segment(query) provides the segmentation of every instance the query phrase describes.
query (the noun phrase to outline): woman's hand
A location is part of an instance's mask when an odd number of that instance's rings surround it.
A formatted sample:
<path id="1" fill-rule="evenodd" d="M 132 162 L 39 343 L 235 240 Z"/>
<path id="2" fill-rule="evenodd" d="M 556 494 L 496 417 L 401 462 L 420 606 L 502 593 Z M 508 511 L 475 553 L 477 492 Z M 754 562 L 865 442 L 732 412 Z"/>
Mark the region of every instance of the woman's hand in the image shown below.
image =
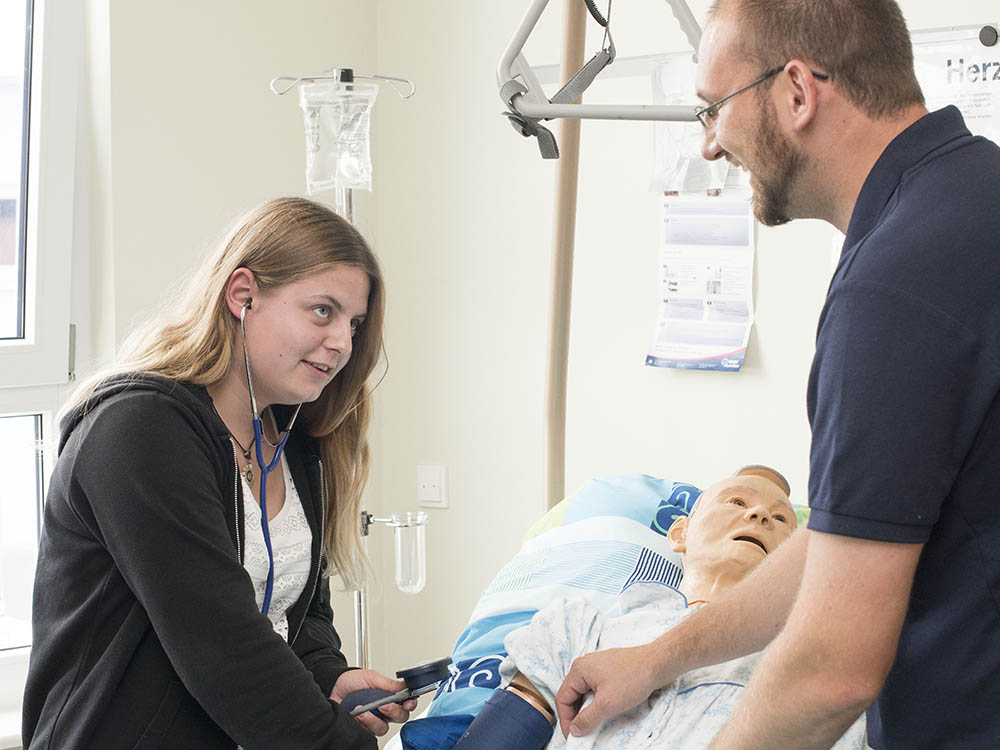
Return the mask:
<path id="1" fill-rule="evenodd" d="M 342 673 L 335 684 L 330 696 L 331 700 L 340 703 L 349 693 L 368 688 L 375 688 L 392 693 L 396 693 L 406 688 L 404 681 L 392 679 L 373 670 L 356 669 Z M 409 719 L 409 713 L 416 708 L 417 702 L 414 698 L 401 704 L 391 703 L 382 706 L 377 710 L 393 722 L 404 723 Z M 382 736 L 388 732 L 388 724 L 370 711 L 355 717 L 362 725 L 376 736 Z"/>

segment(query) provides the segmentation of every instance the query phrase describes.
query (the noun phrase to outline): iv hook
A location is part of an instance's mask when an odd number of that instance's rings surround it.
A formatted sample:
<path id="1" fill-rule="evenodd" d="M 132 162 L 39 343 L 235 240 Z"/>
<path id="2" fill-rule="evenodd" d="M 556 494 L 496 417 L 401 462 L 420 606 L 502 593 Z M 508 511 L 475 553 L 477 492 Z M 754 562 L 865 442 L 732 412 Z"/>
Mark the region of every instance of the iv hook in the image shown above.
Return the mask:
<path id="1" fill-rule="evenodd" d="M 338 68 L 331 68 L 315 76 L 278 76 L 270 81 L 270 90 L 277 95 L 282 95 L 287 93 L 300 83 L 321 80 L 341 80 Z M 391 88 L 403 99 L 407 99 L 415 95 L 415 84 L 409 79 L 391 76 L 354 74 L 353 79 L 365 79 L 379 81 L 386 81 Z M 401 90 L 397 83 L 406 83 L 410 89 L 406 92 Z M 280 89 L 278 84 L 283 81 L 290 81 L 291 83 Z"/>

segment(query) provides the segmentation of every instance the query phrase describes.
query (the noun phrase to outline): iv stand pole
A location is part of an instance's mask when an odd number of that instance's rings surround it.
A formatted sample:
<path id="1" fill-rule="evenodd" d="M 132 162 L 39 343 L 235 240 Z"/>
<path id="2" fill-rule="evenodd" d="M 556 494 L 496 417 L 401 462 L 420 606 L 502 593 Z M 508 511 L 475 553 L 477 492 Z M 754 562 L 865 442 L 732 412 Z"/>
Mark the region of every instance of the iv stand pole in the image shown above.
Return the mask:
<path id="1" fill-rule="evenodd" d="M 355 632 L 356 636 L 355 653 L 355 665 L 362 669 L 369 669 L 370 646 L 368 640 L 368 584 L 363 582 L 354 593 Z M 369 529 L 371 521 L 369 514 L 365 511 L 361 511 L 361 533 L 362 545 L 365 555 L 367 555 Z"/>
<path id="2" fill-rule="evenodd" d="M 367 585 L 362 585 L 354 592 L 356 647 L 355 665 L 365 669 L 369 667 L 370 644 L 368 640 Z M 354 70 L 345 68 L 341 69 L 333 68 L 318 76 L 294 77 L 282 76 L 272 79 L 270 86 L 273 93 L 279 95 L 287 93 L 302 81 L 335 80 L 345 83 L 352 83 L 355 78 Z M 353 225 L 354 221 L 353 200 L 353 190 L 349 188 L 335 188 L 335 211 Z M 414 95 L 415 89 L 411 80 L 386 76 L 364 75 L 358 77 L 385 81 L 404 99 Z M 360 518 L 361 526 L 360 532 L 362 549 L 367 556 L 369 528 L 372 523 L 386 523 L 389 519 L 374 517 L 362 509 Z M 394 81 L 408 83 L 410 87 L 409 93 L 404 93 L 397 88 Z M 277 85 L 278 81 L 291 81 L 291 84 L 279 89 Z"/>
<path id="3" fill-rule="evenodd" d="M 354 593 L 354 607 L 356 643 L 354 665 L 364 670 L 369 668 L 370 648 L 368 637 L 368 591 L 367 584 L 362 583 Z M 353 208 L 353 191 L 349 188 L 336 188 L 335 193 L 335 209 L 338 214 L 353 225 L 354 221 Z M 361 516 L 361 532 L 362 548 L 367 556 L 370 516 L 363 510 Z"/>

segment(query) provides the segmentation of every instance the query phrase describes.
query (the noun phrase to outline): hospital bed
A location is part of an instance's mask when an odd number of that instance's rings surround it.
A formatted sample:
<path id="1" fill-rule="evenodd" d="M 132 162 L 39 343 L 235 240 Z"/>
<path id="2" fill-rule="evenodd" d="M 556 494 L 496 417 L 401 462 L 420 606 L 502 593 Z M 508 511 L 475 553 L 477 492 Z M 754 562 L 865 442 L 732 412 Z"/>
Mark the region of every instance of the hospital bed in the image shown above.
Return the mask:
<path id="1" fill-rule="evenodd" d="M 550 510 L 527 530 L 520 551 L 500 570 L 482 594 L 454 648 L 452 676 L 439 687 L 428 709 L 405 728 L 408 741 L 421 748 L 449 748 L 500 683 L 499 667 L 505 655 L 503 641 L 509 632 L 528 623 L 536 612 L 557 598 L 583 598 L 606 613 L 615 605 L 622 590 L 636 583 L 649 582 L 676 587 L 682 576 L 680 556 L 666 542 L 666 531 L 678 516 L 688 514 L 700 492 L 693 484 L 643 475 L 621 475 L 592 480 Z M 387 744 L 387 750 L 403 750 L 404 746 L 398 735 Z M 800 523 L 804 523 L 809 509 L 797 508 Z"/>

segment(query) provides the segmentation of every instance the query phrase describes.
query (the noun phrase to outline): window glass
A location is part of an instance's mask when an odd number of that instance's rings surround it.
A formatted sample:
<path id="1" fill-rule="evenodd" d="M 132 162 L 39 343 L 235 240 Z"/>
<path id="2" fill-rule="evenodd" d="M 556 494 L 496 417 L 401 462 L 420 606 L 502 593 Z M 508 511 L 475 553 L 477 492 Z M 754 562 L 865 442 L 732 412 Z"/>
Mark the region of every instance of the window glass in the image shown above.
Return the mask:
<path id="1" fill-rule="evenodd" d="M 24 229 L 27 152 L 28 79 L 25 75 L 29 60 L 28 35 L 28 0 L 0 0 L 0 339 L 22 338 L 24 334 Z"/>
<path id="2" fill-rule="evenodd" d="M 32 587 L 37 550 L 42 491 L 41 436 L 41 415 L 36 415 L 0 417 L 0 454 L 3 458 L 3 490 L 0 494 L 0 650 L 30 645 L 30 622 Z"/>

